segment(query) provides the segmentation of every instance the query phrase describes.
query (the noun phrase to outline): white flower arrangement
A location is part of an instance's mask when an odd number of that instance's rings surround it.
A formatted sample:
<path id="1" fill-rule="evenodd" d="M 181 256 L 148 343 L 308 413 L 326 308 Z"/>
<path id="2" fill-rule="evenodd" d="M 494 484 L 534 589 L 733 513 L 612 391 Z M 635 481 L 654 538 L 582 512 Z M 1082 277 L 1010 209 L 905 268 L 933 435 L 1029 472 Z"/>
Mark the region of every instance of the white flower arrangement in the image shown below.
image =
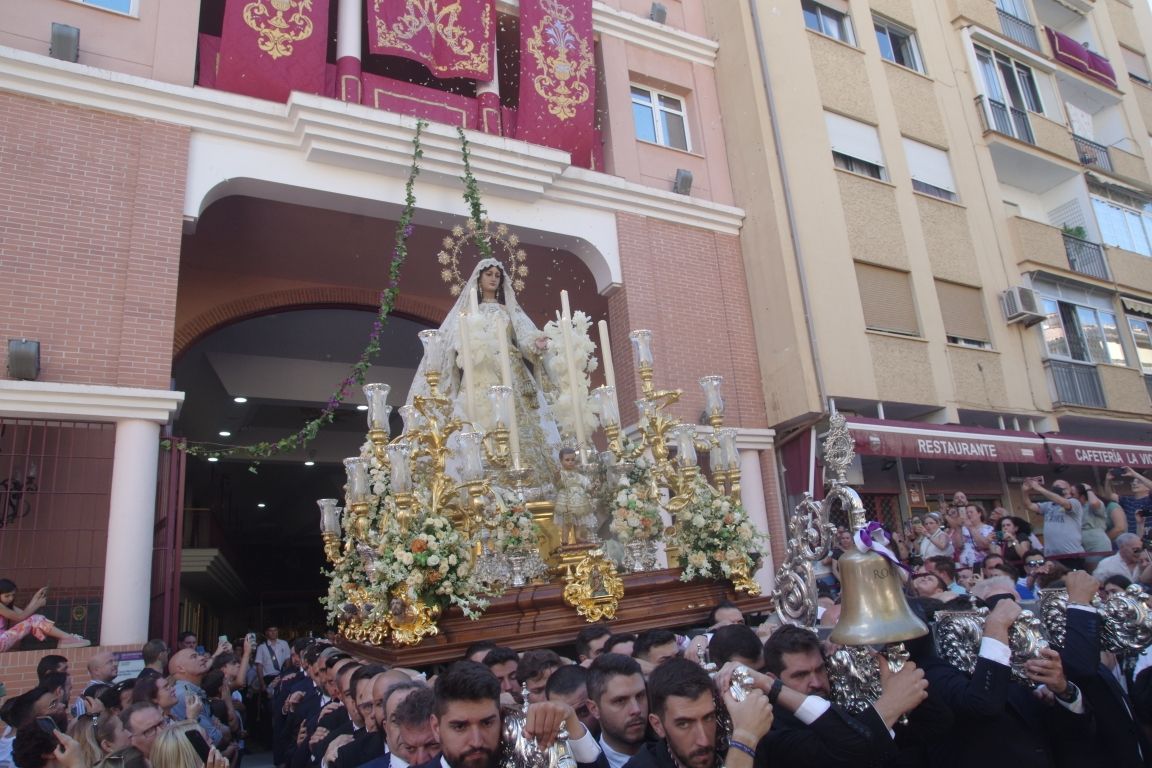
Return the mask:
<path id="1" fill-rule="evenodd" d="M 494 550 L 503 553 L 511 551 L 531 549 L 539 545 L 540 530 L 527 509 L 522 492 L 498 487 L 494 491 L 496 514 L 490 525 Z"/>
<path id="2" fill-rule="evenodd" d="M 591 320 L 583 311 L 577 311 L 572 314 L 569 338 L 572 345 L 574 365 L 577 369 L 575 394 L 571 390 L 568 361 L 565 353 L 561 320 L 550 321 L 543 327 L 543 333 L 549 343 L 543 360 L 550 380 L 556 384 L 557 393 L 551 404 L 554 416 L 563 434 L 576 435 L 577 418 L 581 420 L 584 434 L 589 435 L 595 430 L 597 422 L 596 414 L 589 401 L 590 381 L 589 374 L 597 370 L 598 362 L 594 354 L 596 348 L 590 337 Z"/>
<path id="3" fill-rule="evenodd" d="M 663 520 L 660 512 L 661 508 L 657 500 L 649 497 L 651 485 L 651 462 L 642 457 L 635 460 L 628 474 L 620 478 L 618 489 L 613 501 L 612 519 L 609 526 L 611 533 L 620 543 L 625 544 L 635 541 L 659 541 L 663 536 Z"/>
<path id="4" fill-rule="evenodd" d="M 755 529 L 742 505 L 719 492 L 699 476 L 692 490 L 692 499 L 676 513 L 673 530 L 668 545 L 680 549 L 681 581 L 689 581 L 696 578 L 730 578 L 735 572 L 751 577 L 767 543 L 766 537 Z"/>

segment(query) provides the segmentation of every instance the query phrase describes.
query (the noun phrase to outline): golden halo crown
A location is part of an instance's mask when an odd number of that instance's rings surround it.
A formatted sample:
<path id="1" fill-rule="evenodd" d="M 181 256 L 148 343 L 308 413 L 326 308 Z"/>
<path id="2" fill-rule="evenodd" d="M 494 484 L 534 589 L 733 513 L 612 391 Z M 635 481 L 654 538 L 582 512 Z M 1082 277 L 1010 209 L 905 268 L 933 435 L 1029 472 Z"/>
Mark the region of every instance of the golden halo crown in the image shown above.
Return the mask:
<path id="1" fill-rule="evenodd" d="M 441 279 L 450 286 L 450 292 L 453 297 L 459 296 L 467 279 L 460 269 L 461 258 L 468 258 L 467 246 L 474 243 L 477 236 L 484 238 L 491 245 L 493 257 L 503 252 L 502 266 L 511 281 L 513 290 L 518 294 L 524 289 L 528 268 L 526 264 L 526 252 L 520 245 L 519 237 L 504 224 L 493 225 L 488 219 L 483 219 L 480 225 L 470 218 L 465 224 L 455 226 L 442 242 L 442 248 L 437 256 L 441 269 Z"/>

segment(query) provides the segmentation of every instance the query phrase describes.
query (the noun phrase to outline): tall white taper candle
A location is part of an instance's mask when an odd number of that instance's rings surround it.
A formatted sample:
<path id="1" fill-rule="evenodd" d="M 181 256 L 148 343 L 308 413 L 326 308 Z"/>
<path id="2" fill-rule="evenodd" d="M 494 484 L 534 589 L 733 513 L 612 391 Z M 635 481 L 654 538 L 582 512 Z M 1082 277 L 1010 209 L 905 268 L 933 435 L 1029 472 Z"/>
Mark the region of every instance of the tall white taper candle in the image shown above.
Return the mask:
<path id="1" fill-rule="evenodd" d="M 573 426 L 577 442 L 578 454 L 582 460 L 585 441 L 583 417 L 584 398 L 578 395 L 578 372 L 576 368 L 572 337 L 572 324 L 568 293 L 566 290 L 561 290 L 561 327 L 564 350 L 568 371 L 568 388 L 574 421 Z"/>

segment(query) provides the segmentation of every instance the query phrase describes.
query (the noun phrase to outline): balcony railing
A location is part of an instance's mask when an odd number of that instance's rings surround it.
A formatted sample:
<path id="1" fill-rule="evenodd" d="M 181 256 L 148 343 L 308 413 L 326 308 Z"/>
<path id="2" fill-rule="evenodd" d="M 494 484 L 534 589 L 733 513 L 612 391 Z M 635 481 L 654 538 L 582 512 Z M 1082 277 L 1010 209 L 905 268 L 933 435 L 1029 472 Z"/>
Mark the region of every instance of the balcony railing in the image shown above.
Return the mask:
<path id="1" fill-rule="evenodd" d="M 1100 378 L 1096 367 L 1091 364 L 1049 360 L 1046 365 L 1050 370 L 1056 394 L 1058 404 L 1103 408 L 1107 406 Z"/>
<path id="2" fill-rule="evenodd" d="M 1020 18 L 1001 9 L 997 9 L 1000 21 L 1001 30 L 1005 37 L 1023 46 L 1035 51 L 1040 51 L 1040 46 L 1038 36 L 1034 25 Z"/>
<path id="3" fill-rule="evenodd" d="M 1070 268 L 1079 273 L 1105 280 L 1109 279 L 1107 264 L 1102 246 L 1064 232 L 1064 244 Z"/>
<path id="4" fill-rule="evenodd" d="M 980 95 L 976 100 L 983 118 L 985 130 L 991 130 L 1012 137 L 1030 144 L 1035 144 L 1035 140 L 1026 111 Z"/>
<path id="5" fill-rule="evenodd" d="M 1094 166 L 1102 170 L 1111 172 L 1113 169 L 1108 147 L 1079 136 L 1073 134 L 1073 140 L 1077 151 L 1077 155 L 1081 164 Z"/>

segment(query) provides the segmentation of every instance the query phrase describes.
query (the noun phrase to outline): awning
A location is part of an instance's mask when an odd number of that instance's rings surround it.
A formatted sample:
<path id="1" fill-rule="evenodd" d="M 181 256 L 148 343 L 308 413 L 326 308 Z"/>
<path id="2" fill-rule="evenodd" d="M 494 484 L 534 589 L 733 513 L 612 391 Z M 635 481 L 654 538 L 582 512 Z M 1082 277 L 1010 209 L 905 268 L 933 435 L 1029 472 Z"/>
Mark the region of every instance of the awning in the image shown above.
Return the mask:
<path id="1" fill-rule="evenodd" d="M 1152 468 L 1152 445 L 1145 444 L 1104 441 L 1086 437 L 1077 437 L 1054 433 L 1045 433 L 1044 438 L 1054 464 L 1117 467 Z"/>
<path id="2" fill-rule="evenodd" d="M 1143 314 L 1152 316 L 1152 304 L 1122 295 L 1122 303 L 1127 310 Z"/>
<path id="3" fill-rule="evenodd" d="M 864 455 L 925 459 L 1042 464 L 1049 463 L 1043 439 L 1037 433 L 959 426 L 852 417 L 847 419 L 847 426 L 853 436 L 857 453 Z"/>

